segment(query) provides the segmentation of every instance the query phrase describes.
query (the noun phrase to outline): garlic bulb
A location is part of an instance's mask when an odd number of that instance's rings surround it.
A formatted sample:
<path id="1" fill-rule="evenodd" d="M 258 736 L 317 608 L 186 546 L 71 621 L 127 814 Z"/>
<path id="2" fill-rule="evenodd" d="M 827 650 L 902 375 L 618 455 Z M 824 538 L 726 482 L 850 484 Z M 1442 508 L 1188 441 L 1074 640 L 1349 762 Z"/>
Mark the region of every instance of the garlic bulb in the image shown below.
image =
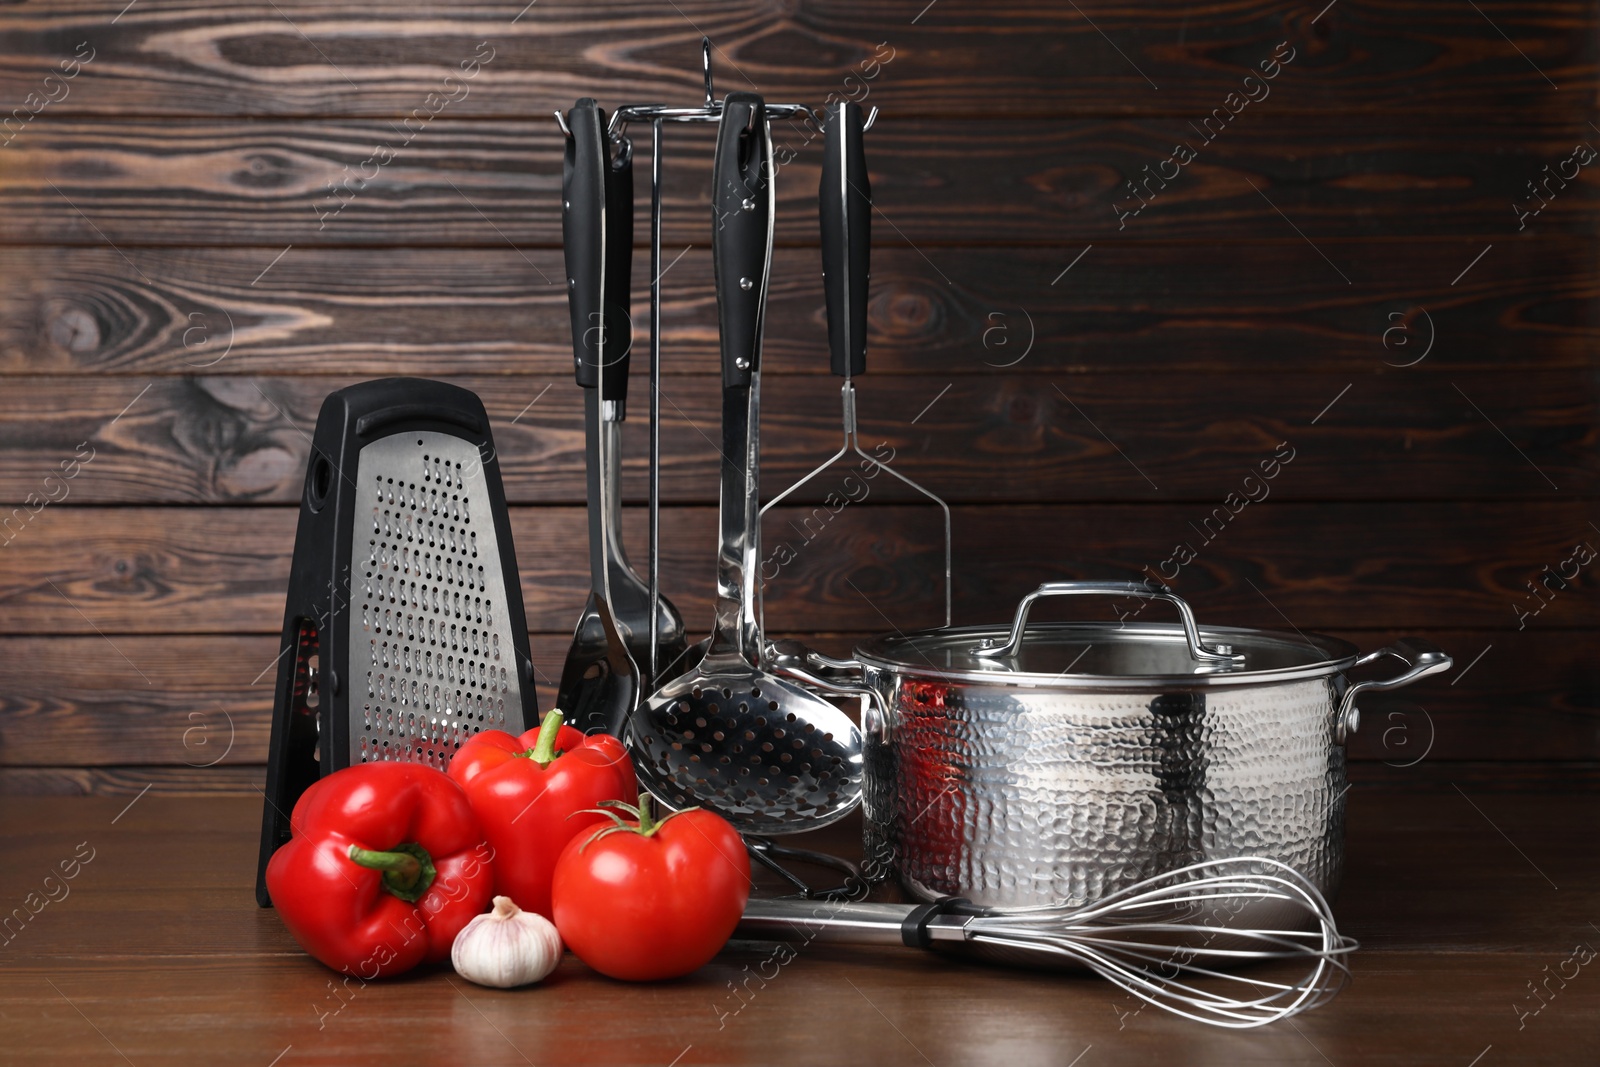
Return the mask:
<path id="1" fill-rule="evenodd" d="M 500 988 L 508 988 L 536 982 L 549 975 L 559 963 L 564 949 L 555 925 L 539 914 L 523 911 L 507 896 L 495 896 L 491 912 L 474 917 L 460 932 L 453 943 L 451 957 L 454 968 L 463 977 L 477 984 Z"/>

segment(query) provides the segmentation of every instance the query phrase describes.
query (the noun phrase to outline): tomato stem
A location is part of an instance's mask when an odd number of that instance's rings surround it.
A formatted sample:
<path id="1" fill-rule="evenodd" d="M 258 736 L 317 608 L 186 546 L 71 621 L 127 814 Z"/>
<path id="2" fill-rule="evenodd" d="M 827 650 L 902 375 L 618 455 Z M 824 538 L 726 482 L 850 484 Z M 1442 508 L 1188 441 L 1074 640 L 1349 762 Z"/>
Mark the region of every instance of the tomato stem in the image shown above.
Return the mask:
<path id="1" fill-rule="evenodd" d="M 654 818 L 653 803 L 654 797 L 648 793 L 644 793 L 640 796 L 637 809 L 639 823 L 638 828 L 640 833 L 647 837 L 652 836 L 662 820 L 658 821 Z"/>
<path id="2" fill-rule="evenodd" d="M 558 757 L 555 746 L 564 718 L 560 709 L 553 709 L 543 717 L 535 744 L 532 748 L 516 755 L 532 759 L 542 767 L 546 767 Z"/>
<path id="3" fill-rule="evenodd" d="M 430 855 L 420 844 L 404 843 L 389 851 L 368 850 L 352 844 L 347 853 L 352 862 L 364 867 L 382 872 L 382 885 L 387 892 L 408 903 L 415 903 L 434 882 L 437 872 Z"/>
<path id="4" fill-rule="evenodd" d="M 620 800 L 608 799 L 599 802 L 600 808 L 586 810 L 572 814 L 602 814 L 612 819 L 614 825 L 603 828 L 589 837 L 580 848 L 580 852 L 586 850 L 588 846 L 608 835 L 619 832 L 633 833 L 646 837 L 652 837 L 667 822 L 679 815 L 699 809 L 691 807 L 671 812 L 663 818 L 655 818 L 653 795 L 646 792 L 640 794 L 638 806 L 634 806 Z M 637 819 L 637 825 L 627 823 L 617 813 L 618 809 Z"/>

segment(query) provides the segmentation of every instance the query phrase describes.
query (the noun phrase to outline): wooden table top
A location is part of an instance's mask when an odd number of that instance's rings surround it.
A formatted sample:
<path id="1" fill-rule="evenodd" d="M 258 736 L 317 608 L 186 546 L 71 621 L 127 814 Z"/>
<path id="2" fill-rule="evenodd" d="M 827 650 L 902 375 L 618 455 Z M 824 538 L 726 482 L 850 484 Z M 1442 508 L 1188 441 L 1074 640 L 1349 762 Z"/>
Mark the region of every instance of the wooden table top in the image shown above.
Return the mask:
<path id="1" fill-rule="evenodd" d="M 1600 947 L 1600 796 L 1450 791 L 1440 793 L 1354 792 L 1349 799 L 1347 880 L 1336 907 L 1342 930 L 1361 941 L 1351 986 L 1323 1009 L 1253 1032 L 1220 1031 L 1145 1008 L 1098 979 L 1013 971 L 897 949 L 808 946 L 769 980 L 743 982 L 770 953 L 740 945 L 687 979 L 637 987 L 600 978 L 570 955 L 543 985 L 505 992 L 476 987 L 442 968 L 335 993 L 336 976 L 301 953 L 272 911 L 258 909 L 251 897 L 260 802 L 245 798 L 140 797 L 131 807 L 121 798 L 6 798 L 0 903 L 29 917 L 6 925 L 0 959 L 0 1057 L 9 1063 L 391 1064 L 630 1064 L 658 1067 L 723 1064 L 1025 1065 L 1202 1064 L 1418 1065 L 1593 1064 L 1600 1048 L 1600 967 L 1569 962 L 1578 946 Z M 45 881 L 65 861 L 76 877 Z"/>

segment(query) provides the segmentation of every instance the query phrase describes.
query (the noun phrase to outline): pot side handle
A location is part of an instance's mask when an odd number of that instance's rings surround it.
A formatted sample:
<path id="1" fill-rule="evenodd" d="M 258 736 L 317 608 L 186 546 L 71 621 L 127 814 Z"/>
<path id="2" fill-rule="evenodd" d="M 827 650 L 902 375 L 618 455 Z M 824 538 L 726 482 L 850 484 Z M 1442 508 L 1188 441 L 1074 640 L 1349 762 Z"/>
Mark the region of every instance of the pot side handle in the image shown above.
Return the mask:
<path id="1" fill-rule="evenodd" d="M 886 743 L 890 736 L 892 713 L 882 694 L 864 683 L 862 665 L 854 659 L 841 660 L 828 657 L 796 641 L 767 642 L 763 662 L 769 669 L 827 694 L 839 696 L 856 696 L 864 698 L 861 727 L 863 731 Z"/>
<path id="2" fill-rule="evenodd" d="M 1391 690 L 1406 686 L 1424 677 L 1446 671 L 1453 666 L 1453 658 L 1429 641 L 1419 638 L 1400 638 L 1390 645 L 1362 656 L 1356 663 L 1356 667 L 1367 665 L 1385 657 L 1394 657 L 1406 663 L 1408 669 L 1392 678 L 1357 682 L 1346 690 L 1335 718 L 1335 741 L 1341 745 L 1346 743 L 1348 736 L 1359 728 L 1360 714 L 1355 700 L 1362 692 Z"/>

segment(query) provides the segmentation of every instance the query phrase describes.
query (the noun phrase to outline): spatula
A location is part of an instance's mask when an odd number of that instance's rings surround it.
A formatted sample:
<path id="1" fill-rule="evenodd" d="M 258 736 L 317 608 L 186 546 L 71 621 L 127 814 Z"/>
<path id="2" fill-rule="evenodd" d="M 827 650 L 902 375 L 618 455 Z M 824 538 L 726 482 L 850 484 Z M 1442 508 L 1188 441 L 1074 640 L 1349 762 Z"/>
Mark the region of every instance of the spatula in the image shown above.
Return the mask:
<path id="1" fill-rule="evenodd" d="M 623 140 L 614 159 L 609 151 L 604 114 L 591 98 L 579 100 L 566 117 L 567 138 L 563 188 L 563 222 L 576 381 L 584 390 L 591 589 L 566 660 L 556 702 L 580 729 L 619 734 L 639 692 L 639 664 L 671 662 L 681 657 L 686 644 L 681 615 L 663 598 L 658 602 L 658 646 L 651 655 L 650 600 L 647 589 L 626 560 L 620 532 L 620 425 L 624 418 L 632 332 L 628 314 L 632 237 L 632 146 Z M 628 678 L 617 678 L 614 668 L 627 660 Z M 621 640 L 621 660 L 611 642 Z M 610 634 L 603 616 L 611 616 Z"/>

